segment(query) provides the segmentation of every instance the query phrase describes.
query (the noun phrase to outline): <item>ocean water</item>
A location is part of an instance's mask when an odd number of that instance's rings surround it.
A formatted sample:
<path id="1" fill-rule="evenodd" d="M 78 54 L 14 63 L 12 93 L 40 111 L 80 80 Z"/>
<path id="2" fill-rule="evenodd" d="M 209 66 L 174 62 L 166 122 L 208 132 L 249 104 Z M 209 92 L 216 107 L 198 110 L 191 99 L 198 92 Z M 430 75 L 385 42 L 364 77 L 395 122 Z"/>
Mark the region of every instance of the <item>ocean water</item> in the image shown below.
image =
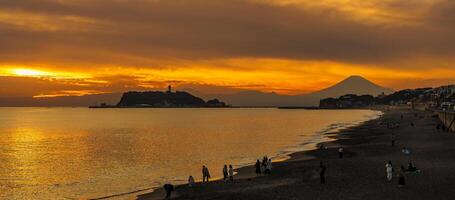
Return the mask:
<path id="1" fill-rule="evenodd" d="M 196 179 L 201 179 L 201 166 L 206 164 L 214 178 L 220 176 L 223 164 L 232 164 L 236 167 L 248 165 L 265 155 L 278 159 L 294 151 L 314 148 L 315 143 L 324 140 L 323 133 L 358 124 L 364 121 L 378 117 L 380 112 L 368 110 L 283 110 L 271 108 L 263 109 L 120 109 L 56 108 L 0 108 L 0 199 L 83 199 L 105 197 L 144 189 L 148 191 L 167 182 L 184 183 L 189 175 L 193 175 Z M 130 198 L 136 194 L 117 197 L 118 198 Z"/>

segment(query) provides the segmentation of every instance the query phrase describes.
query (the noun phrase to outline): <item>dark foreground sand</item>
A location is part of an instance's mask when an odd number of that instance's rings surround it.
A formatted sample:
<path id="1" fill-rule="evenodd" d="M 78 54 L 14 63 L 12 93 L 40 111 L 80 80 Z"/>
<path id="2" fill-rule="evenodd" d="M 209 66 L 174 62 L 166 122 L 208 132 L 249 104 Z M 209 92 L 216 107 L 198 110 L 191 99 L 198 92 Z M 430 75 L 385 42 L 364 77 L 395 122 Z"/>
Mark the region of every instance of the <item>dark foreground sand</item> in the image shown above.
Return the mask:
<path id="1" fill-rule="evenodd" d="M 388 111 L 379 119 L 366 122 L 363 125 L 328 135 L 339 140 L 325 143 L 328 149 L 294 153 L 291 160 L 274 163 L 272 175 L 254 177 L 252 166 L 239 169 L 234 183 L 227 183 L 216 181 L 204 184 L 198 183 L 192 190 L 186 185 L 177 186 L 174 199 L 243 199 L 247 200 L 256 199 L 455 199 L 455 134 L 435 131 L 435 124 L 439 121 L 432 117 L 430 113 L 399 110 Z M 385 164 L 389 159 L 393 162 L 395 173 L 400 165 L 407 166 L 408 161 L 412 160 L 417 167 L 423 171 L 419 174 L 406 174 L 406 187 L 398 188 L 396 174 L 391 182 L 386 181 Z M 319 161 L 324 161 L 327 167 L 326 179 L 327 183 L 323 186 L 319 182 Z M 158 190 L 152 193 L 138 196 L 139 200 L 156 199 L 163 199 L 164 195 L 162 190 Z M 400 122 L 399 128 L 388 129 L 385 124 L 379 124 L 386 121 Z M 337 149 L 341 143 L 346 151 L 344 159 L 339 159 Z M 390 136 L 391 132 L 395 133 L 397 141 L 395 147 L 391 147 Z M 407 156 L 401 153 L 401 148 L 404 146 L 410 149 L 412 154 Z M 404 114 L 404 120 L 399 116 Z M 412 121 L 416 126 L 410 126 Z"/>

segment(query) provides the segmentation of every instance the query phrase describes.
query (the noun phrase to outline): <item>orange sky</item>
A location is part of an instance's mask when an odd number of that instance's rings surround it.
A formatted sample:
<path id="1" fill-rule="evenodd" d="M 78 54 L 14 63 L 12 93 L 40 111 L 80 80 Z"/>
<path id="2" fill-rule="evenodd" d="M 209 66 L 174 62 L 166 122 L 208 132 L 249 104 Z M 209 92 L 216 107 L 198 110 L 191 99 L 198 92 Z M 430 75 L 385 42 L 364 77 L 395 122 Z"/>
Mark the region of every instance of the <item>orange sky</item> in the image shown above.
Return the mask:
<path id="1" fill-rule="evenodd" d="M 373 0 L 369 1 L 355 0 L 231 0 L 221 1 L 199 0 L 190 1 L 172 0 L 133 0 L 129 1 L 81 0 L 60 1 L 56 0 L 26 0 L 22 1 L 0 1 L 0 97 L 20 97 L 31 96 L 40 97 L 120 92 L 131 90 L 148 90 L 161 89 L 170 84 L 183 88 L 193 88 L 212 93 L 228 93 L 246 89 L 287 94 L 308 93 L 331 85 L 351 75 L 361 75 L 383 86 L 397 89 L 442 85 L 455 82 L 455 67 L 452 63 L 455 59 L 455 25 L 455 2 L 448 0 Z"/>

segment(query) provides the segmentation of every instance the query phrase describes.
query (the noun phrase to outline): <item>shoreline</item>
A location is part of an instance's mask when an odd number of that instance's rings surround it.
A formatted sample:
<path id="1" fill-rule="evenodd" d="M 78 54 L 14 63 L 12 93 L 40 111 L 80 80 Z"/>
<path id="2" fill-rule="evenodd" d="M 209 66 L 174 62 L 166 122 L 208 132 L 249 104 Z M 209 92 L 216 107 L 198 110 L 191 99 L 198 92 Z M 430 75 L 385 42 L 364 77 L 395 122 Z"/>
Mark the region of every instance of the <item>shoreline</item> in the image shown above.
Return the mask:
<path id="1" fill-rule="evenodd" d="M 318 160 L 317 155 L 313 155 L 311 152 L 318 150 L 318 146 L 322 144 L 327 148 L 331 148 L 327 145 L 338 142 L 337 141 L 336 135 L 340 134 L 344 131 L 348 131 L 349 129 L 358 128 L 362 127 L 365 123 L 380 120 L 385 113 L 385 109 L 370 108 L 369 110 L 381 112 L 373 118 L 363 121 L 355 123 L 349 126 L 343 127 L 338 127 L 333 129 L 329 128 L 325 130 L 321 130 L 319 133 L 321 134 L 321 141 L 315 142 L 309 142 L 313 147 L 308 149 L 289 152 L 290 153 L 279 154 L 271 158 L 279 157 L 281 159 L 272 159 L 274 166 L 278 164 L 285 164 L 293 162 L 302 161 Z M 267 176 L 257 176 L 254 172 L 254 163 L 252 164 L 248 164 L 234 169 L 234 180 L 250 181 L 253 179 Z M 152 188 L 152 192 L 137 195 L 137 200 L 153 200 L 164 199 L 165 193 L 162 187 Z M 221 177 L 215 177 L 208 183 L 217 184 L 226 184 L 221 179 Z M 174 185 L 176 189 L 186 187 L 189 185 L 185 183 L 183 184 Z M 309 144 L 302 143 L 298 145 L 302 148 Z M 180 196 L 174 192 L 172 199 L 176 198 Z M 197 180 L 196 185 L 202 185 L 203 183 Z"/>
<path id="2" fill-rule="evenodd" d="M 455 175 L 453 171 L 455 167 L 455 159 L 452 152 L 455 152 L 455 135 L 447 132 L 438 131 L 434 128 L 440 121 L 431 113 L 423 111 L 413 111 L 402 109 L 385 110 L 380 118 L 368 121 L 358 126 L 343 130 L 338 133 L 328 133 L 327 136 L 336 140 L 323 143 L 328 149 L 292 153 L 293 159 L 274 163 L 272 174 L 250 177 L 235 176 L 233 184 L 216 181 L 202 184 L 198 183 L 194 188 L 189 188 L 185 185 L 177 186 L 173 199 L 219 199 L 223 200 L 264 199 L 379 199 L 454 199 L 452 189 L 455 184 Z M 395 173 L 401 165 L 406 166 L 410 160 L 421 172 L 417 174 L 406 174 L 406 187 L 399 188 L 396 173 L 390 182 L 386 180 L 385 165 L 388 160 L 392 161 Z M 154 192 L 137 196 L 139 200 L 163 199 L 164 195 L 161 189 Z M 326 178 L 326 184 L 319 184 L 319 161 L 324 162 L 327 167 Z M 239 169 L 239 175 L 255 172 L 252 168 L 245 167 Z M 337 149 L 341 144 L 345 150 L 343 159 L 339 159 Z M 392 129 L 387 127 L 387 122 L 396 122 L 400 125 Z M 411 155 L 405 155 L 400 151 L 404 146 L 411 151 Z M 393 132 L 396 136 L 395 146 L 391 145 L 390 136 Z"/>

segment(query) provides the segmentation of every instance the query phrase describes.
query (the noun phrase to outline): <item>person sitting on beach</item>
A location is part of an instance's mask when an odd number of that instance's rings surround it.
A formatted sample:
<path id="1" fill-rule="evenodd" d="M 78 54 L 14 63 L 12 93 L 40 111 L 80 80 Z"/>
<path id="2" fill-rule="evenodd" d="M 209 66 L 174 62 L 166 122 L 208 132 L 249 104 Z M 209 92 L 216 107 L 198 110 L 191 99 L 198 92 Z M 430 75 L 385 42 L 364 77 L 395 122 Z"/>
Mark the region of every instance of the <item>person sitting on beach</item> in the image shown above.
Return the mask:
<path id="1" fill-rule="evenodd" d="M 210 174 L 208 168 L 205 166 L 203 166 L 202 170 L 203 178 L 203 182 L 209 182 Z"/>
<path id="2" fill-rule="evenodd" d="M 398 186 L 400 187 L 404 187 L 405 185 L 405 170 L 403 165 L 401 165 L 401 167 L 398 173 Z"/>
<path id="3" fill-rule="evenodd" d="M 171 199 L 171 194 L 174 189 L 174 186 L 171 184 L 165 184 L 163 187 L 166 192 L 165 200 L 166 199 Z"/>
<path id="4" fill-rule="evenodd" d="M 222 172 L 223 172 L 223 180 L 226 181 L 227 181 L 228 177 L 228 172 L 227 165 L 224 165 Z"/>
<path id="5" fill-rule="evenodd" d="M 393 166 L 390 160 L 389 160 L 387 164 L 386 162 L 386 170 L 387 180 L 390 181 L 392 180 L 393 176 Z"/>
<path id="6" fill-rule="evenodd" d="M 261 164 L 259 160 L 257 160 L 257 162 L 255 164 L 255 168 L 256 170 L 255 171 L 257 175 L 260 175 L 261 173 Z"/>
<path id="7" fill-rule="evenodd" d="M 195 181 L 193 177 L 193 176 L 190 175 L 188 179 L 188 185 L 189 187 L 193 187 L 195 183 Z"/>
<path id="8" fill-rule="evenodd" d="M 320 182 L 321 184 L 325 184 L 325 175 L 326 167 L 321 160 L 320 165 Z"/>
<path id="9" fill-rule="evenodd" d="M 339 154 L 339 158 L 342 159 L 343 157 L 343 152 L 344 150 L 342 146 L 340 146 L 338 150 Z"/>
<path id="10" fill-rule="evenodd" d="M 407 168 L 406 172 L 418 173 L 421 171 L 417 169 L 418 168 L 414 166 L 410 160 L 408 164 L 408 170 Z"/>
<path id="11" fill-rule="evenodd" d="M 234 180 L 233 179 L 234 171 L 232 165 L 229 165 L 229 179 L 232 183 Z"/>
<path id="12" fill-rule="evenodd" d="M 402 153 L 406 155 L 410 155 L 411 151 L 410 153 L 410 150 L 405 147 L 402 148 Z"/>
<path id="13" fill-rule="evenodd" d="M 271 173 L 272 169 L 272 163 L 271 159 L 268 159 L 266 167 L 266 173 L 269 174 Z"/>

